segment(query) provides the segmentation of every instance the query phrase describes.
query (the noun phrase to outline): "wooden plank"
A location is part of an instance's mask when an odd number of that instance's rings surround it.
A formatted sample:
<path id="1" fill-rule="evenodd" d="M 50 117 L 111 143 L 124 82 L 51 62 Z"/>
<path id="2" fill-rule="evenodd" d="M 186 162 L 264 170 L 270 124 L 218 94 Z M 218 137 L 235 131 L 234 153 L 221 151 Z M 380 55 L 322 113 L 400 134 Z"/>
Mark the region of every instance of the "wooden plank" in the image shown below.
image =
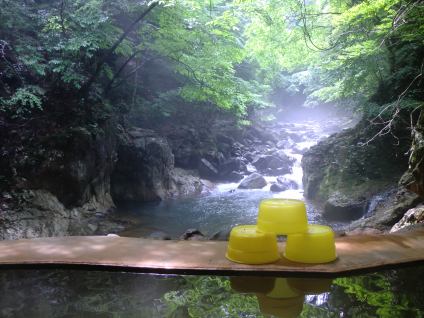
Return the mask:
<path id="1" fill-rule="evenodd" d="M 284 258 L 274 264 L 260 265 L 249 265 L 233 263 L 225 259 L 226 242 L 210 241 L 165 241 L 120 237 L 91 236 L 79 237 L 62 237 L 7 241 L 0 241 L 0 266 L 8 268 L 21 265 L 34 266 L 85 266 L 97 268 L 147 272 L 199 274 L 203 273 L 224 274 L 259 274 L 263 275 L 302 274 L 324 275 L 329 276 L 364 270 L 369 270 L 387 266 L 412 262 L 424 261 L 424 229 L 418 229 L 412 232 L 381 235 L 368 235 L 341 237 L 336 239 L 338 257 L 336 261 L 326 264 L 304 264 L 292 262 Z M 283 251 L 285 243 L 280 243 L 279 248 Z"/>

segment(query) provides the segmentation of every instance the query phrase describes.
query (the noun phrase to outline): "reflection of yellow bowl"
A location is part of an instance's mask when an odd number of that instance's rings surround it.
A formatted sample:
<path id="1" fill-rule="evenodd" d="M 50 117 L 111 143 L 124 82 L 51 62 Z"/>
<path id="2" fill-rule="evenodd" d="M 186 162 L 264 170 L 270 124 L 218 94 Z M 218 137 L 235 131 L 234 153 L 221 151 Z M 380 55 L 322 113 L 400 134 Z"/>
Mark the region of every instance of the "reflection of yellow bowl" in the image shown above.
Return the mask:
<path id="1" fill-rule="evenodd" d="M 331 291 L 332 279 L 320 278 L 297 278 L 291 277 L 287 279 L 288 285 L 292 288 L 301 292 L 308 295 L 315 295 Z"/>
<path id="2" fill-rule="evenodd" d="M 307 218 L 305 205 L 303 201 L 291 199 L 276 199 L 270 199 L 262 200 L 260 204 L 259 209 L 257 224 L 259 230 L 267 232 L 273 232 L 279 235 L 287 235 L 293 233 L 305 232 L 307 228 Z"/>
<path id="3" fill-rule="evenodd" d="M 307 232 L 303 233 L 297 233 L 288 235 L 287 238 L 286 247 L 284 256 L 288 259 L 292 261 L 306 263 L 325 263 L 330 262 L 336 259 L 336 252 L 334 234 L 333 230 L 329 227 L 323 225 L 309 224 Z"/>
<path id="4" fill-rule="evenodd" d="M 250 277 L 236 276 L 234 277 L 230 277 L 231 288 L 235 291 L 239 293 L 268 293 L 272 291 L 274 287 L 275 277 Z"/>
<path id="5" fill-rule="evenodd" d="M 268 293 L 265 295 L 269 298 L 280 299 L 297 297 L 303 294 L 290 286 L 286 278 L 275 278 L 275 281 L 274 288 Z"/>
<path id="6" fill-rule="evenodd" d="M 226 257 L 230 260 L 234 262 L 248 264 L 263 264 L 275 262 L 280 258 L 278 253 L 277 240 L 275 234 L 266 232 L 258 231 L 256 225 L 242 225 L 234 227 L 231 231 L 226 255 Z"/>
<path id="7" fill-rule="evenodd" d="M 266 296 L 262 294 L 257 294 L 256 296 L 258 300 L 260 310 L 262 314 L 268 315 L 272 315 L 277 317 L 292 318 L 298 317 L 301 313 L 303 309 L 304 297 L 303 295 L 291 298 L 280 299 L 272 298 Z"/>

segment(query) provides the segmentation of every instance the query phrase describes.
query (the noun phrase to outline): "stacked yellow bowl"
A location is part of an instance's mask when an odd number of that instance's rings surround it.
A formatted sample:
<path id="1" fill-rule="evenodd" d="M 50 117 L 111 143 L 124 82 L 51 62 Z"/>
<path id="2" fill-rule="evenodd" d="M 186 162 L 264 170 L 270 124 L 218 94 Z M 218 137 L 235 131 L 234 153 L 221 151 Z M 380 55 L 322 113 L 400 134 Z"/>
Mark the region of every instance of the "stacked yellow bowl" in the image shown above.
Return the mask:
<path id="1" fill-rule="evenodd" d="M 256 225 L 245 225 L 234 227 L 231 232 L 229 242 L 227 249 L 226 257 L 230 260 L 234 262 L 248 264 L 261 264 L 276 262 L 280 257 L 279 255 L 276 236 L 270 232 L 266 232 L 258 231 Z"/>
<path id="2" fill-rule="evenodd" d="M 243 225 L 234 227 L 231 232 L 227 249 L 226 257 L 233 262 L 248 264 L 263 264 L 275 262 L 280 258 L 278 253 L 277 240 L 277 235 L 287 235 L 286 247 L 284 257 L 292 261 L 306 263 L 323 263 L 330 262 L 336 259 L 336 253 L 334 235 L 333 230 L 327 226 L 312 224 L 308 224 L 305 205 L 303 201 L 291 199 L 278 199 L 274 198 L 261 201 L 258 216 L 257 225 Z"/>
<path id="3" fill-rule="evenodd" d="M 304 233 L 307 229 L 307 217 L 305 205 L 303 201 L 291 199 L 267 199 L 260 202 L 257 224 L 259 231 L 272 232 L 278 235 L 286 235 L 294 233 Z"/>

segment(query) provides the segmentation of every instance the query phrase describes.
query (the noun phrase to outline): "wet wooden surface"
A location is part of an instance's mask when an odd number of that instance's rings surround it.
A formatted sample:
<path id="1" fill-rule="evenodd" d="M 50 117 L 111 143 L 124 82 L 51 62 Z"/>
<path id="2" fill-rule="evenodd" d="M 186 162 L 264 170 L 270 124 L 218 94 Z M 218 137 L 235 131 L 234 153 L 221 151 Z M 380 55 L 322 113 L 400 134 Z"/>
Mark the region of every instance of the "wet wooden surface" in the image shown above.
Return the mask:
<path id="1" fill-rule="evenodd" d="M 96 236 L 82 237 L 42 238 L 37 239 L 6 241 L 0 241 L 0 266 L 11 268 L 24 265 L 31 266 L 78 266 L 101 269 L 112 269 L 147 272 L 201 274 L 205 273 L 222 274 L 258 274 L 258 273 L 278 275 L 287 274 L 323 274 L 334 275 L 364 270 L 371 270 L 392 265 L 424 261 L 424 229 L 418 229 L 412 232 L 395 234 L 350 236 L 337 238 L 336 243 L 338 257 L 336 261 L 326 264 L 304 264 L 292 262 L 283 258 L 276 263 L 264 265 L 247 265 L 230 262 L 225 258 L 226 242 L 210 241 L 163 241 L 133 238 Z M 283 251 L 285 244 L 281 243 L 278 247 Z"/>

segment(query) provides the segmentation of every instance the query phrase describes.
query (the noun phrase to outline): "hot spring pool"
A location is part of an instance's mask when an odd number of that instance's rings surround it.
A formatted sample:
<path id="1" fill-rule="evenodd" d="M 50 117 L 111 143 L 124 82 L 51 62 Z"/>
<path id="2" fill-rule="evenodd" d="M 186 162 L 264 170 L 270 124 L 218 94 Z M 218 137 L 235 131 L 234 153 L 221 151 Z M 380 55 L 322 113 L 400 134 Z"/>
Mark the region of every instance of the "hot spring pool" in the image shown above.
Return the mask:
<path id="1" fill-rule="evenodd" d="M 71 270 L 0 270 L 0 317 L 6 317 L 134 317 L 193 317 L 197 318 L 248 317 L 403 317 L 408 318 L 424 316 L 424 285 L 422 281 L 424 265 L 371 273 L 363 275 L 330 279 L 254 277 L 190 276 L 177 276 L 114 272 Z"/>

